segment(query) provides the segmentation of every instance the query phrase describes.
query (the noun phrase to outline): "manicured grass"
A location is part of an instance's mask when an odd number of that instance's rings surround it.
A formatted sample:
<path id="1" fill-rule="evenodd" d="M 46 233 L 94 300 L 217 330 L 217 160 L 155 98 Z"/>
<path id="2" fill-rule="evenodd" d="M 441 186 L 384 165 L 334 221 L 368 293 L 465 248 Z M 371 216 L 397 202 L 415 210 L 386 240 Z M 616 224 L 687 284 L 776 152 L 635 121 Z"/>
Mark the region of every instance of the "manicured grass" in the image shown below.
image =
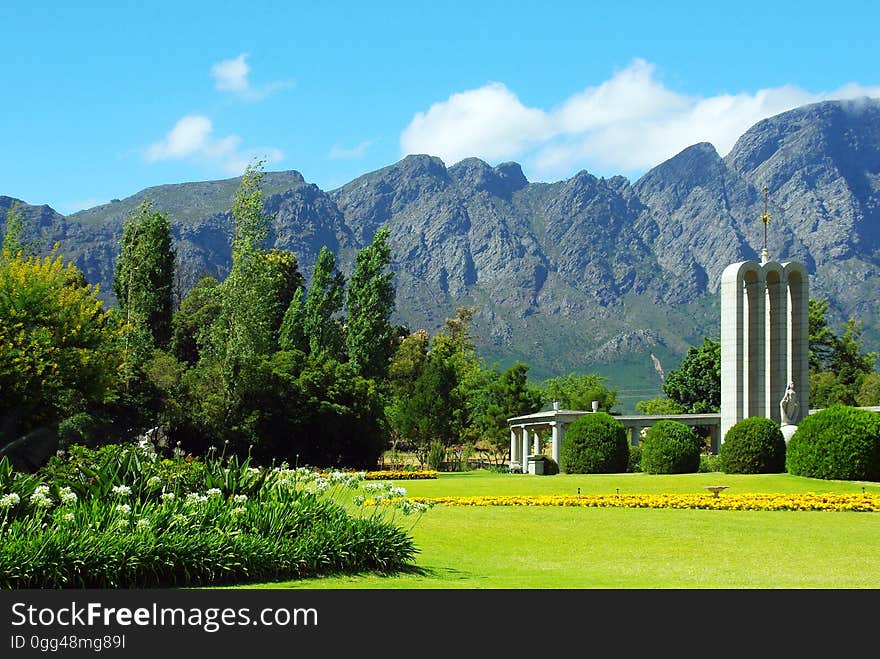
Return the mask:
<path id="1" fill-rule="evenodd" d="M 877 588 L 880 583 L 880 553 L 875 549 L 880 532 L 880 514 L 844 512 L 783 512 L 593 508 L 440 507 L 433 508 L 418 520 L 400 516 L 401 525 L 411 526 L 421 573 L 386 576 L 364 575 L 310 579 L 257 586 L 269 588 L 446 589 L 561 589 L 565 588 L 666 589 L 734 588 L 738 589 Z M 640 474 L 531 476 L 471 472 L 441 475 L 436 481 L 398 481 L 412 497 L 523 494 L 573 494 L 580 486 L 582 494 L 623 493 L 705 493 L 704 485 L 729 485 L 727 492 L 740 494 L 769 492 L 804 493 L 880 492 L 880 483 L 814 480 L 785 474 L 752 476 L 713 473 L 666 476 Z"/>

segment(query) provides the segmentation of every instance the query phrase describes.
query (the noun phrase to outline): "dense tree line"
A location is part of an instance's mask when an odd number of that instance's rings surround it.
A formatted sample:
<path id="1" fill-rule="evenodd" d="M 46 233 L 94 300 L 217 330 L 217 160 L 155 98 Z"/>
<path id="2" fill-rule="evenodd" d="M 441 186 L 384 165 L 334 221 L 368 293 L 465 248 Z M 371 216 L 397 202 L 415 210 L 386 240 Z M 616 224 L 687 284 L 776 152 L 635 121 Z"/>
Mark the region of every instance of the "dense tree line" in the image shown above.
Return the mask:
<path id="1" fill-rule="evenodd" d="M 174 296 L 177 266 L 169 218 L 145 200 L 126 221 L 112 283 L 118 307 L 105 310 L 94 287 L 56 251 L 41 259 L 24 239 L 26 228 L 20 212 L 13 207 L 8 214 L 0 267 L 0 451 L 11 451 L 39 437 L 54 446 L 93 445 L 130 440 L 146 432 L 159 441 L 200 455 L 212 447 L 253 456 L 257 461 L 326 466 L 371 466 L 388 446 L 408 445 L 425 461 L 432 447 L 441 454 L 480 442 L 502 462 L 509 444 L 508 417 L 534 412 L 552 398 L 572 408 L 598 398 L 610 410 L 616 394 L 597 376 L 568 376 L 537 385 L 528 381 L 528 366 L 519 362 L 505 370 L 486 366 L 476 354 L 471 326 L 476 308 L 460 308 L 435 335 L 391 324 L 395 295 L 388 229 L 380 227 L 369 245 L 358 251 L 350 278 L 338 270 L 334 253 L 322 247 L 308 283 L 293 252 L 266 248 L 270 218 L 264 215 L 260 162 L 246 168 L 233 201 L 232 267 L 226 279 L 203 278 L 182 298 Z"/>

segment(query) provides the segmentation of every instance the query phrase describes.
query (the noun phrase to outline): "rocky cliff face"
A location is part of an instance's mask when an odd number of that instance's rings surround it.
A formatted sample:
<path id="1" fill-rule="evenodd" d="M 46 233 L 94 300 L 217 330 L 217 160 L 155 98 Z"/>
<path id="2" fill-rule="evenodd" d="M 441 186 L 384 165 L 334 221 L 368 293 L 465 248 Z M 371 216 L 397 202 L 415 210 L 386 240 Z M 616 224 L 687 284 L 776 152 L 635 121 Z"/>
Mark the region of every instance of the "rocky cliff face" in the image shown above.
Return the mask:
<path id="1" fill-rule="evenodd" d="M 597 178 L 585 171 L 557 183 L 529 183 L 517 163 L 488 164 L 472 157 L 449 167 L 433 156 L 414 155 L 327 192 L 307 183 L 297 171 L 266 173 L 266 212 L 273 215 L 271 244 L 295 252 L 307 277 L 323 244 L 333 249 L 342 272 L 350 274 L 356 249 L 369 243 L 378 226 L 389 225 L 397 288 L 397 322 L 434 331 L 461 305 L 477 305 L 476 328 L 483 356 L 504 366 L 519 358 L 531 365 L 536 378 L 577 370 L 603 373 L 620 389 L 624 408 L 659 391 L 662 371 L 676 368 L 689 346 L 720 335 L 717 295 L 723 268 L 731 262 L 759 258 L 764 238 L 761 218 L 766 184 L 772 220 L 766 229 L 771 258 L 802 260 L 811 274 L 811 295 L 830 298 L 833 323 L 854 315 L 864 321 L 866 348 L 880 348 L 880 321 L 876 309 L 880 262 L 880 100 L 832 102 L 806 106 L 760 122 L 744 134 L 724 159 L 708 143 L 696 144 L 648 172 L 633 184 L 623 177 Z M 23 206 L 31 226 L 49 246 L 56 241 L 112 303 L 110 283 L 124 220 L 144 197 L 171 217 L 177 246 L 182 293 L 206 273 L 223 278 L 230 267 L 231 203 L 238 179 L 153 187 L 130 198 L 63 218 L 46 206 Z M 0 225 L 12 199 L 0 197 Z"/>

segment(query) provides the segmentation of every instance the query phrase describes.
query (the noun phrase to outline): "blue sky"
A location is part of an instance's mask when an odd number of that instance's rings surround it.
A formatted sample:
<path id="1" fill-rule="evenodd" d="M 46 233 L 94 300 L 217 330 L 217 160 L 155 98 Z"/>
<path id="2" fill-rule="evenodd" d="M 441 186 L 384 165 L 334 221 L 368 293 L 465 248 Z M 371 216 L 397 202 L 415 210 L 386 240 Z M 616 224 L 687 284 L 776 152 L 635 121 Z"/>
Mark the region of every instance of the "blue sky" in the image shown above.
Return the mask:
<path id="1" fill-rule="evenodd" d="M 256 156 L 268 171 L 294 169 L 327 191 L 415 152 L 440 156 L 448 166 L 471 155 L 493 164 L 516 160 L 531 181 L 559 181 L 585 169 L 598 176 L 622 174 L 632 179 L 693 143 L 709 141 L 724 155 L 743 131 L 760 119 L 806 103 L 835 98 L 880 95 L 876 39 L 880 11 L 869 2 L 643 2 L 349 2 L 55 2 L 4 0 L 1 8 L 0 193 L 67 213 L 131 195 L 150 185 L 234 177 Z"/>

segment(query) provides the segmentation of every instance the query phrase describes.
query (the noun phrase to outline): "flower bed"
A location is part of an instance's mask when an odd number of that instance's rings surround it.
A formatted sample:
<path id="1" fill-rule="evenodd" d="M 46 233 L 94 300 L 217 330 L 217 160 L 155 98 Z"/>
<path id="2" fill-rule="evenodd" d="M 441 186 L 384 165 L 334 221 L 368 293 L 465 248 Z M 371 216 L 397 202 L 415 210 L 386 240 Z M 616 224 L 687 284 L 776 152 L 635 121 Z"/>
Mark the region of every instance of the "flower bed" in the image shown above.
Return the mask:
<path id="1" fill-rule="evenodd" d="M 312 576 L 369 571 L 395 572 L 412 566 L 417 551 L 411 537 L 395 522 L 394 511 L 375 511 L 368 515 L 351 514 L 346 504 L 361 486 L 362 472 L 331 472 L 320 474 L 307 468 L 256 468 L 245 462 L 215 458 L 202 461 L 180 457 L 167 461 L 137 446 L 113 446 L 93 451 L 81 448 L 52 462 L 44 472 L 34 475 L 13 472 L 5 458 L 0 461 L 0 588 L 125 588 L 184 587 L 291 579 Z M 371 483 L 374 495 L 405 515 L 424 512 L 430 505 L 410 503 L 402 489 L 386 483 Z"/>
<path id="2" fill-rule="evenodd" d="M 418 471 L 412 470 L 384 470 L 380 471 L 367 471 L 364 475 L 364 480 L 411 480 L 434 479 L 438 478 L 438 472 L 433 470 L 422 470 Z"/>
<path id="3" fill-rule="evenodd" d="M 880 512 L 880 495 L 870 494 L 807 494 L 751 494 L 714 496 L 710 494 L 631 494 L 527 496 L 491 496 L 426 498 L 412 497 L 413 501 L 448 506 L 562 506 L 652 508 L 677 509 L 826 511 Z"/>

